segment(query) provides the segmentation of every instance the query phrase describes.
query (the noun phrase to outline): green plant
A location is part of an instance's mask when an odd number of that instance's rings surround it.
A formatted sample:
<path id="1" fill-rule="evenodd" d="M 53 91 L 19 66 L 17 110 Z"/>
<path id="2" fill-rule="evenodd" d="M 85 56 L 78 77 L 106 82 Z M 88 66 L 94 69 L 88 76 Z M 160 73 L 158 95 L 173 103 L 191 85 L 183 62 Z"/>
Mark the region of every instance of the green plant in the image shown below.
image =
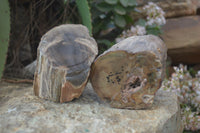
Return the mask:
<path id="1" fill-rule="evenodd" d="M 135 10 L 136 4 L 137 6 L 136 0 L 98 0 L 92 1 L 94 0 L 89 0 L 89 4 L 91 8 L 92 17 L 93 31 L 93 35 L 96 40 L 97 40 L 99 47 L 100 54 L 101 53 L 113 45 L 116 37 L 121 34 L 122 31 L 127 28 L 133 23 L 133 18 L 131 18 L 129 13 L 133 11 L 137 11 Z"/>
<path id="2" fill-rule="evenodd" d="M 153 2 L 149 2 L 148 4 L 143 7 L 141 11 L 141 15 L 145 16 L 146 17 L 144 20 L 144 17 L 140 16 L 140 19 L 135 22 L 130 28 L 123 31 L 121 35 L 116 38 L 116 42 L 118 42 L 125 39 L 126 38 L 133 36 L 139 36 L 149 34 L 157 35 L 157 36 L 161 34 L 162 32 L 161 28 L 166 22 L 164 15 L 165 14 L 163 10 L 158 6 L 154 3 Z"/>
<path id="3" fill-rule="evenodd" d="M 135 11 L 136 4 L 137 6 L 136 0 L 100 0 L 93 2 L 95 1 L 90 2 L 92 9 L 93 25 L 95 25 L 93 31 L 94 34 L 98 34 L 101 30 L 105 30 L 109 28 L 124 28 L 129 24 L 133 22 L 133 20 L 129 15 L 128 13 L 131 11 Z"/>
<path id="4" fill-rule="evenodd" d="M 108 50 L 106 49 L 110 47 L 115 44 L 113 43 L 115 42 L 112 42 L 106 39 L 99 39 L 97 40 L 98 46 L 99 47 L 101 47 L 97 49 L 99 49 L 99 53 L 102 53 L 106 50 Z"/>
<path id="5" fill-rule="evenodd" d="M 88 29 L 90 33 L 91 36 L 92 34 L 92 24 L 91 20 L 92 22 L 91 17 L 89 6 L 87 0 L 76 0 L 77 7 L 82 20 L 82 22 Z"/>
<path id="6" fill-rule="evenodd" d="M 9 44 L 9 40 L 10 26 L 10 11 L 9 4 L 8 0 L 1 0 L 0 9 L 0 59 L 1 57 L 0 62 L 0 80 L 3 74 L 4 67 L 7 55 L 7 52 Z"/>
<path id="7" fill-rule="evenodd" d="M 164 13 L 161 8 L 160 8 L 155 4 L 151 2 L 143 8 L 142 12 L 136 9 L 137 4 L 136 0 L 87 0 L 76 0 L 76 4 L 79 11 L 80 16 L 81 16 L 83 24 L 87 26 L 89 30 L 97 41 L 99 45 L 99 47 L 100 53 L 112 46 L 115 42 L 116 38 L 122 35 L 121 32 L 125 34 L 130 33 L 130 35 L 132 35 L 131 31 L 136 31 L 134 35 L 151 34 L 157 35 L 161 34 L 161 25 L 165 22 Z M 139 18 L 135 18 L 130 14 L 134 12 L 137 13 L 140 17 L 140 19 Z M 128 31 L 130 32 L 123 32 L 127 29 L 128 29 L 130 28 L 133 29 Z M 92 16 L 91 16 L 90 12 L 89 7 L 91 7 L 91 10 Z M 148 16 L 143 16 L 144 12 Z M 146 20 L 142 19 L 141 18 L 145 18 L 143 17 L 147 17 Z M 127 35 L 123 35 L 126 38 Z M 92 21 L 91 18 L 92 17 Z"/>

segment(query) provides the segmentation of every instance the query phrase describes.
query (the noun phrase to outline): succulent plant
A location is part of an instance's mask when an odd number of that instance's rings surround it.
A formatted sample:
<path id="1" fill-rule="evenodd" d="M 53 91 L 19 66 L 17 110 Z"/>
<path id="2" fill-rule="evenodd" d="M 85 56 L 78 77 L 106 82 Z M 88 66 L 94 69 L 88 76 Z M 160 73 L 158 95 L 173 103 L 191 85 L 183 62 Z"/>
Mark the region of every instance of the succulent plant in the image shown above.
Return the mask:
<path id="1" fill-rule="evenodd" d="M 92 24 L 91 15 L 89 7 L 87 0 L 76 0 L 77 8 L 78 6 L 79 13 L 82 19 L 82 23 L 87 27 L 90 33 L 91 36 L 92 34 Z"/>
<path id="2" fill-rule="evenodd" d="M 1 28 L 0 35 L 0 55 L 1 59 L 0 60 L 0 80 L 3 74 L 4 67 L 7 55 L 7 52 L 9 44 L 9 40 L 10 26 L 10 11 L 9 4 L 8 0 L 1 0 L 0 9 L 0 30 Z"/>

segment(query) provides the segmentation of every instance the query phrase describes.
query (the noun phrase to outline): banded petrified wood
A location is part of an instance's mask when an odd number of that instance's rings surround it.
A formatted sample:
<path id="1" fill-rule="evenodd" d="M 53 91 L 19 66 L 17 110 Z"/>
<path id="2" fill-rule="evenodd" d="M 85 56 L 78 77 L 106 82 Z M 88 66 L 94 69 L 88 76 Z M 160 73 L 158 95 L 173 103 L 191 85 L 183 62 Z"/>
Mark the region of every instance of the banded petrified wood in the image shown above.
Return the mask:
<path id="1" fill-rule="evenodd" d="M 46 33 L 42 38 L 38 48 L 37 55 L 37 66 L 34 79 L 34 91 L 36 95 L 42 98 L 47 99 L 54 101 L 60 102 L 64 102 L 73 100 L 74 98 L 78 98 L 82 93 L 83 89 L 84 89 L 89 77 L 91 64 L 96 56 L 98 52 L 97 45 L 94 39 L 88 35 L 89 33 L 86 27 L 81 25 L 73 25 L 69 24 L 67 25 L 62 25 L 54 28 Z"/>
<path id="2" fill-rule="evenodd" d="M 151 35 L 144 36 L 137 36 L 128 38 L 120 42 L 112 47 L 97 58 L 94 62 L 92 66 L 91 75 L 91 82 L 94 89 L 97 93 L 100 98 L 110 103 L 112 107 L 120 108 L 139 109 L 143 109 L 150 108 L 153 102 L 154 96 L 156 92 L 160 87 L 165 73 L 165 63 L 167 55 L 166 54 L 167 49 L 165 45 L 161 39 L 155 36 Z"/>

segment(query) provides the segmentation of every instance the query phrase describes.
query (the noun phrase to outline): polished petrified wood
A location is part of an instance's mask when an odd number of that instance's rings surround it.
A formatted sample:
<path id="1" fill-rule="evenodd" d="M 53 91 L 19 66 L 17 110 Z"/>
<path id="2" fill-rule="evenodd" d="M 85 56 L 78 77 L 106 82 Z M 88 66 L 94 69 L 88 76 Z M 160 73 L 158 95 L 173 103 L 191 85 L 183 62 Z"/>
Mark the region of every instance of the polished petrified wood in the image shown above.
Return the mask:
<path id="1" fill-rule="evenodd" d="M 166 46 L 160 38 L 152 35 L 147 35 L 145 36 L 136 36 L 128 38 L 120 42 L 112 47 L 97 58 L 93 63 L 90 77 L 92 85 L 94 89 L 97 93 L 100 98 L 108 102 L 113 107 L 119 108 L 138 109 L 143 109 L 150 108 L 153 102 L 155 93 L 160 87 L 165 74 L 165 64 L 167 55 L 166 54 L 167 49 Z"/>
<path id="2" fill-rule="evenodd" d="M 47 32 L 42 38 L 38 48 L 37 55 L 37 66 L 34 79 L 34 91 L 36 95 L 42 98 L 47 99 L 54 101 L 61 102 L 65 102 L 73 100 L 74 98 L 78 98 L 81 94 L 87 83 L 90 72 L 90 67 L 98 52 L 97 45 L 94 39 L 90 36 L 88 31 L 86 27 L 81 25 L 73 25 L 69 24 L 67 25 L 62 25 L 54 28 Z"/>

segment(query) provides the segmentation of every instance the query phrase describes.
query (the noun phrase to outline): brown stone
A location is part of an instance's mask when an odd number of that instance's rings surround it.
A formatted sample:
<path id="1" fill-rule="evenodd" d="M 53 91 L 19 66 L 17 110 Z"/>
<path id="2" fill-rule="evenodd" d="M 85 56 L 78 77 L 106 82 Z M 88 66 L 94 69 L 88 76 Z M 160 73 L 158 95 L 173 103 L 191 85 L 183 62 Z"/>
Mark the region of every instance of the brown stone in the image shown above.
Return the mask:
<path id="1" fill-rule="evenodd" d="M 113 46 L 98 57 L 94 62 L 92 66 L 91 74 L 90 78 L 92 85 L 94 89 L 102 100 L 106 101 L 113 107 L 117 108 L 140 109 L 146 109 L 151 107 L 154 99 L 154 95 L 159 88 L 164 77 L 165 71 L 166 51 L 166 47 L 162 40 L 155 36 L 151 35 L 144 36 L 134 36 L 126 39 Z"/>
<path id="2" fill-rule="evenodd" d="M 179 1 L 175 0 L 137 0 L 138 4 L 142 6 L 143 5 L 147 4 L 149 2 L 153 2 L 155 3 L 164 10 L 166 14 L 165 15 L 166 18 L 178 17 L 182 16 L 191 15 L 195 15 L 196 13 L 197 7 L 195 3 L 190 0 L 177 0 Z"/>
<path id="3" fill-rule="evenodd" d="M 90 72 L 90 68 L 91 64 L 96 56 L 98 52 L 97 45 L 94 39 L 90 36 L 88 31 L 86 27 L 81 25 L 75 25 L 70 24 L 66 25 L 62 25 L 54 28 L 47 32 L 42 38 L 38 48 L 37 62 L 37 66 L 35 74 L 34 83 L 34 91 L 36 95 L 42 98 L 58 102 L 65 102 L 73 100 L 74 98 L 78 98 L 82 93 L 87 83 Z"/>
<path id="4" fill-rule="evenodd" d="M 199 64 L 200 62 L 200 16 L 186 16 L 188 17 L 183 17 L 171 19 L 168 19 L 166 24 L 163 28 L 164 33 L 163 33 L 162 37 L 168 48 L 168 56 L 172 59 L 172 63 L 175 64 L 183 63 L 186 64 Z"/>
<path id="5" fill-rule="evenodd" d="M 196 10 L 197 8 L 196 13 L 198 15 L 200 15 L 200 0 L 191 0 L 194 6 L 196 6 Z"/>
<path id="6" fill-rule="evenodd" d="M 200 8 L 200 0 L 191 0 L 193 5 L 194 5 L 198 8 Z"/>

